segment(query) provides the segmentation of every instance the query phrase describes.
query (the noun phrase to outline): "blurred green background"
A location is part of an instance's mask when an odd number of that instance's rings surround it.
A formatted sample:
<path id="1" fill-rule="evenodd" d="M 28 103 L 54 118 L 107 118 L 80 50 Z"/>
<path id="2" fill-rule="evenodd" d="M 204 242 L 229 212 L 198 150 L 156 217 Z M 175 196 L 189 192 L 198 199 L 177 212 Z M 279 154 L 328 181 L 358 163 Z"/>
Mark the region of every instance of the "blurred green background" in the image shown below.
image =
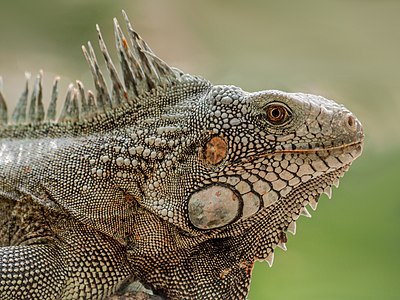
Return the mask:
<path id="1" fill-rule="evenodd" d="M 0 75 L 4 77 L 5 94 L 9 101 L 17 99 L 24 85 L 24 71 L 36 72 L 43 67 L 45 72 L 46 99 L 50 93 L 50 85 L 55 75 L 61 75 L 63 92 L 70 81 L 80 79 L 92 88 L 89 72 L 79 47 L 89 40 L 96 42 L 95 24 L 99 23 L 110 50 L 114 45 L 112 19 L 115 15 L 121 20 L 121 8 L 126 10 L 136 28 L 158 55 L 170 64 L 190 73 L 199 74 L 216 83 L 236 84 L 246 90 L 279 89 L 321 94 L 344 104 L 358 116 L 365 126 L 366 142 L 364 153 L 341 182 L 341 188 L 333 192 L 333 200 L 322 197 L 318 210 L 311 219 L 301 219 L 298 223 L 298 234 L 289 237 L 287 254 L 277 249 L 273 268 L 269 269 L 266 263 L 256 263 L 249 299 L 400 299 L 400 196 L 397 187 L 400 177 L 400 1 L 377 0 L 253 1 L 222 0 L 189 1 L 181 0 L 102 1 L 1 0 L 0 5 Z"/>

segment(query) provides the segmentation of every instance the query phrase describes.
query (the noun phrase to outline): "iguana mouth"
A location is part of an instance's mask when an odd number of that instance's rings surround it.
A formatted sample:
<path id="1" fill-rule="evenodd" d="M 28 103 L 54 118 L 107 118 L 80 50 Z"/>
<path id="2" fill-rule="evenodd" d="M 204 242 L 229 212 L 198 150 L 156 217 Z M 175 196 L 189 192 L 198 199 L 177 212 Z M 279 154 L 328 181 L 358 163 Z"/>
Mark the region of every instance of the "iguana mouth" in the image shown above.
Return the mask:
<path id="1" fill-rule="evenodd" d="M 363 146 L 363 141 L 358 141 L 356 142 L 350 143 L 337 146 L 334 146 L 326 148 L 306 149 L 284 150 L 282 150 L 275 153 L 277 154 L 290 153 L 294 154 L 298 153 L 299 154 L 316 154 L 320 157 L 323 158 L 329 155 L 333 155 L 334 156 L 343 153 L 351 153 L 356 150 L 356 151 L 358 155 L 353 158 L 355 159 L 361 154 Z"/>
<path id="2" fill-rule="evenodd" d="M 325 148 L 305 149 L 284 150 L 282 150 L 275 152 L 275 154 L 284 153 L 305 153 L 303 154 L 312 153 L 321 153 L 327 151 L 332 152 L 330 151 L 340 150 L 344 151 L 350 149 L 356 148 L 363 145 L 363 141 L 361 140 L 362 141 L 358 141 L 351 143 L 335 146 Z"/>
<path id="3" fill-rule="evenodd" d="M 323 154 L 329 154 L 332 152 L 337 151 L 348 152 L 359 147 L 359 154 L 360 156 L 362 151 L 363 145 L 363 139 L 355 142 L 344 144 L 337 146 L 333 146 L 325 148 L 300 149 L 288 149 L 278 150 L 273 152 L 250 156 L 246 158 L 246 162 L 251 162 L 257 159 L 264 157 L 270 157 L 279 154 L 322 154 L 321 157 L 323 157 Z"/>

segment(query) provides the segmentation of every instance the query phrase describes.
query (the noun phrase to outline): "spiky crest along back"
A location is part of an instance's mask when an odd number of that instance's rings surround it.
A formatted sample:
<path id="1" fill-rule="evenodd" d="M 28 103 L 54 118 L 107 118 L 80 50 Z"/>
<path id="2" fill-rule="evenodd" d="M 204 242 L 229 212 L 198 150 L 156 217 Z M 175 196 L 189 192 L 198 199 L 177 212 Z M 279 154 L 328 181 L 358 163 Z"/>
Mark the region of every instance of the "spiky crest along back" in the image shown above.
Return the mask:
<path id="1" fill-rule="evenodd" d="M 169 66 L 162 60 L 156 56 L 147 44 L 134 30 L 125 12 L 122 11 L 127 27 L 131 48 L 117 20 L 114 18 L 115 41 L 122 73 L 122 82 L 104 41 L 99 26 L 96 25 L 99 41 L 99 45 L 105 61 L 112 87 L 107 87 L 106 81 L 98 62 L 92 45 L 89 41 L 87 47 L 82 46 L 83 53 L 92 74 L 94 82 L 95 92 L 90 90 L 86 91 L 82 82 L 76 80 L 76 85 L 71 83 L 68 88 L 61 112 L 58 117 L 56 109 L 59 91 L 59 77 L 55 78 L 52 88 L 51 98 L 46 113 L 43 101 L 43 89 L 42 85 L 43 71 L 40 71 L 35 80 L 32 93 L 29 95 L 29 83 L 31 75 L 27 72 L 25 87 L 9 121 L 6 102 L 3 93 L 3 82 L 0 76 L 0 138 L 27 138 L 69 136 L 78 136 L 101 131 L 105 128 L 112 130 L 117 119 L 122 123 L 118 125 L 125 125 L 126 120 L 120 120 L 128 117 L 131 124 L 136 120 L 154 113 L 154 117 L 161 117 L 163 107 L 173 105 L 179 100 L 175 97 L 161 97 L 167 94 L 176 94 L 176 90 L 183 88 L 194 93 L 202 92 L 212 85 L 202 78 L 186 74 L 179 70 Z"/>

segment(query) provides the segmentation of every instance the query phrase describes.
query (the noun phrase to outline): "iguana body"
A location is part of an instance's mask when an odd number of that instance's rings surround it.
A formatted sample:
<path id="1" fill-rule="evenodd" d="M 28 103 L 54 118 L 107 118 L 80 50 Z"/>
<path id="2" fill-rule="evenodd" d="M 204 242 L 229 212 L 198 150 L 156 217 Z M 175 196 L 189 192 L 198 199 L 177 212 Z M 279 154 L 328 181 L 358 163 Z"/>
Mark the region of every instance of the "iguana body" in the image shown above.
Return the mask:
<path id="1" fill-rule="evenodd" d="M 37 78 L 29 106 L 27 86 L 9 123 L 4 98 L 0 92 L 0 119 L 3 123 L 0 133 L 0 262 L 0 299 L 102 299 L 124 288 L 127 283 L 137 280 L 149 287 L 156 293 L 171 299 L 243 299 L 247 295 L 254 261 L 266 259 L 272 265 L 275 246 L 285 247 L 286 231 L 295 232 L 295 222 L 300 214 L 309 215 L 305 207 L 308 203 L 315 210 L 320 193 L 331 194 L 331 188 L 361 153 L 363 136 L 362 127 L 354 115 L 342 106 L 318 96 L 277 91 L 247 92 L 233 86 L 215 86 L 200 77 L 189 75 L 170 67 L 156 57 L 127 21 L 132 46 L 130 48 L 117 22 L 115 22 L 116 42 L 121 63 L 124 85 L 120 80 L 99 32 L 100 44 L 111 77 L 112 89 L 107 88 L 90 44 L 89 51 L 83 50 L 95 79 L 96 93 L 86 92 L 80 82 L 69 88 L 62 113 L 55 122 L 55 109 L 58 92 L 56 79 L 48 112 L 44 112 L 42 101 L 41 74 Z"/>

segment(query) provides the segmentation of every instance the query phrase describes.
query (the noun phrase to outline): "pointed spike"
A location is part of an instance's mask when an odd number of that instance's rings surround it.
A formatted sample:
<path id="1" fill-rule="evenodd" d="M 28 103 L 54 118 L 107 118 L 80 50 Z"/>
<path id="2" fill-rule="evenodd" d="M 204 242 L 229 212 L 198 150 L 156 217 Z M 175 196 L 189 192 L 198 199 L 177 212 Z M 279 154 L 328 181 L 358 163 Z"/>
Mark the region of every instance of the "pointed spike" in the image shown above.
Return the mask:
<path id="1" fill-rule="evenodd" d="M 146 62 L 146 68 L 144 68 L 147 72 L 146 71 L 147 80 L 152 84 L 148 84 L 154 88 L 158 87 L 156 86 L 161 86 L 161 79 L 156 67 L 155 68 L 153 57 L 149 54 L 153 52 L 150 52 L 144 49 L 140 49 L 140 53 L 143 62 Z"/>
<path id="2" fill-rule="evenodd" d="M 105 113 L 108 109 L 112 108 L 112 104 L 111 100 L 106 83 L 105 82 L 104 77 L 102 73 L 98 64 L 94 50 L 91 44 L 91 42 L 88 42 L 88 47 L 96 75 L 97 81 L 95 85 L 97 93 L 97 99 L 101 98 L 101 100 L 104 106 L 104 109 Z"/>
<path id="3" fill-rule="evenodd" d="M 153 60 L 151 56 L 146 55 L 146 51 L 147 52 L 153 53 L 150 48 L 133 29 L 128 19 L 127 23 L 128 31 L 132 47 L 132 51 L 134 56 L 141 66 L 145 76 L 147 82 L 150 88 L 155 88 L 160 85 L 161 81 L 156 69 L 153 64 Z"/>
<path id="4" fill-rule="evenodd" d="M 139 57 L 136 53 L 137 51 L 134 45 L 133 49 L 131 49 L 129 47 L 126 39 L 122 31 L 116 18 L 114 18 L 114 24 L 117 47 L 119 51 L 122 68 L 124 70 L 124 64 L 126 60 L 126 62 L 132 77 L 130 78 L 125 76 L 130 74 L 125 74 L 128 70 L 126 69 L 124 72 L 125 84 L 126 88 L 131 91 L 138 95 L 142 94 L 150 89 L 149 88 L 146 78 L 145 73 L 139 60 L 138 61 Z"/>
<path id="5" fill-rule="evenodd" d="M 121 10 L 126 23 L 129 32 L 131 37 L 132 43 L 134 39 L 138 45 L 139 44 L 142 52 L 146 55 L 147 60 L 150 64 L 151 70 L 154 75 L 156 75 L 157 81 L 163 84 L 168 84 L 175 81 L 177 77 L 175 72 L 165 62 L 155 55 L 155 54 L 144 40 L 135 32 L 131 23 L 125 11 Z"/>
<path id="6" fill-rule="evenodd" d="M 43 99 L 43 87 L 42 83 L 43 77 L 43 70 L 40 70 L 39 73 L 37 83 L 37 87 L 35 85 L 35 89 L 36 87 L 37 89 L 37 100 L 36 105 L 37 103 L 35 120 L 37 122 L 43 122 L 45 118 L 45 112 L 42 97 Z"/>
<path id="7" fill-rule="evenodd" d="M 93 60 L 91 56 L 87 50 L 85 46 L 82 46 L 82 50 L 84 54 L 86 60 L 90 68 L 94 82 L 95 87 L 98 95 L 97 100 L 97 104 L 98 109 L 102 112 L 105 112 L 105 104 L 103 100 L 103 97 L 101 97 L 101 89 L 99 85 L 99 80 L 94 64 Z"/>
<path id="8" fill-rule="evenodd" d="M 58 86 L 60 79 L 60 77 L 56 77 L 53 82 L 51 98 L 49 106 L 48 105 L 47 115 L 46 119 L 50 121 L 55 121 L 56 119 L 57 108 L 58 90 Z"/>
<path id="9" fill-rule="evenodd" d="M 132 52 L 135 56 L 135 58 L 139 58 L 138 49 L 140 49 L 140 45 L 135 42 L 137 41 L 135 37 L 136 33 L 133 29 L 133 27 L 130 22 L 126 14 L 125 13 L 124 18 L 126 23 L 130 38 L 132 38 L 131 43 L 132 41 Z M 116 18 L 115 17 L 115 21 L 120 31 L 120 27 L 118 22 Z M 126 39 L 124 37 L 125 41 L 126 43 Z"/>
<path id="10" fill-rule="evenodd" d="M 36 106 L 36 102 L 37 96 L 36 98 L 37 89 L 36 87 L 37 85 L 35 81 L 34 88 L 34 89 L 31 95 L 31 99 L 29 104 L 28 115 L 28 119 L 30 122 L 34 122 L 35 120 Z"/>
<path id="11" fill-rule="evenodd" d="M 36 78 L 34 85 L 34 88 L 31 97 L 28 116 L 30 121 L 35 123 L 43 121 L 44 117 L 44 108 L 42 100 L 42 83 L 43 71 L 41 70 L 40 69 L 39 73 Z"/>
<path id="12" fill-rule="evenodd" d="M 160 80 L 163 85 L 167 85 L 172 83 L 176 81 L 178 79 L 177 72 L 175 72 L 172 68 L 168 66 L 166 62 L 165 62 L 154 54 L 154 53 L 146 51 L 143 52 L 148 56 L 151 56 L 153 60 L 155 66 L 160 75 Z"/>
<path id="13" fill-rule="evenodd" d="M 156 56 L 149 46 L 134 29 L 126 15 L 126 17 L 125 19 L 129 34 L 130 34 L 131 41 L 137 45 L 138 45 L 138 50 L 140 50 L 140 52 L 147 53 L 151 54 L 152 56 Z M 149 61 L 150 63 L 152 62 L 152 58 L 151 57 Z"/>
<path id="14" fill-rule="evenodd" d="M 18 102 L 14 110 L 11 118 L 13 123 L 18 124 L 24 123 L 26 121 L 27 107 L 28 101 L 29 87 L 30 73 L 25 72 L 25 75 L 26 81 L 24 90 L 20 97 Z"/>
<path id="15" fill-rule="evenodd" d="M 76 82 L 78 89 L 78 93 L 80 98 L 81 108 L 82 115 L 85 116 L 89 111 L 89 109 L 85 94 L 85 91 L 83 83 L 80 81 L 76 81 Z"/>
<path id="16" fill-rule="evenodd" d="M 128 29 L 129 37 L 132 47 L 131 51 L 136 62 L 138 63 L 143 74 L 142 74 L 149 88 L 146 91 L 154 88 L 159 85 L 159 77 L 157 72 L 152 63 L 151 58 L 150 61 L 143 51 L 153 52 L 148 46 L 133 29 L 131 24 L 129 20 L 126 15 L 125 21 Z"/>
<path id="17" fill-rule="evenodd" d="M 114 25 L 114 29 L 115 43 L 119 58 L 121 67 L 123 73 L 123 77 L 126 89 L 127 88 L 129 92 L 130 90 L 134 80 L 136 80 L 132 69 L 131 68 L 130 61 L 128 57 L 129 55 L 129 49 L 126 42 L 124 44 L 124 39 L 123 34 L 119 26 L 118 22 L 116 18 L 113 19 Z"/>
<path id="18" fill-rule="evenodd" d="M 323 193 L 325 193 L 328 197 L 330 200 L 332 196 L 332 190 L 331 186 L 327 186 L 324 190 Z"/>
<path id="19" fill-rule="evenodd" d="M 133 28 L 126 13 L 123 10 L 123 15 L 127 26 L 130 39 L 132 47 L 132 53 L 134 58 L 140 65 L 140 69 L 142 69 L 142 75 L 144 75 L 147 83 L 150 88 L 155 88 L 158 86 L 164 86 L 172 82 L 176 81 L 177 77 L 177 73 L 162 60 L 156 56 L 148 45 Z"/>
<path id="20" fill-rule="evenodd" d="M 118 27 L 116 19 L 114 17 L 114 26 L 115 38 L 115 42 L 122 71 L 125 87 L 131 97 L 129 98 L 133 98 L 137 96 L 138 94 L 136 90 L 135 83 L 136 79 L 135 78 L 134 72 L 132 71 L 130 63 L 128 57 L 127 52 L 119 35 L 118 30 L 119 32 Z"/>
<path id="21" fill-rule="evenodd" d="M 333 181 L 333 185 L 337 188 L 339 188 L 339 182 L 340 184 L 339 178 L 337 178 Z"/>
<path id="22" fill-rule="evenodd" d="M 58 121 L 58 123 L 64 122 L 67 120 L 68 120 L 69 113 L 72 99 L 72 94 L 74 90 L 74 87 L 72 83 L 71 83 L 68 88 L 65 101 L 60 115 Z"/>
<path id="23" fill-rule="evenodd" d="M 96 99 L 92 91 L 90 89 L 88 92 L 88 109 L 87 114 L 90 115 L 94 115 L 97 111 L 98 110 L 97 105 Z"/>
<path id="24" fill-rule="evenodd" d="M 140 45 L 142 49 L 146 51 L 154 54 L 150 47 L 148 45 L 139 35 L 133 28 L 133 27 L 125 11 L 123 10 L 122 9 L 122 13 L 128 30 L 132 36 L 132 38 L 136 40 Z"/>
<path id="25" fill-rule="evenodd" d="M 85 46 L 83 45 L 82 44 L 81 48 L 85 58 L 88 64 L 91 71 L 93 77 L 97 76 L 96 75 L 91 57 L 88 52 Z M 96 77 L 95 79 L 97 79 Z"/>
<path id="26" fill-rule="evenodd" d="M 296 233 L 296 223 L 297 222 L 293 221 L 288 225 L 287 231 L 293 234 L 294 236 Z"/>
<path id="27" fill-rule="evenodd" d="M 121 11 L 121 12 L 125 20 L 127 20 L 127 18 L 129 22 L 129 20 L 127 14 L 123 8 Z"/>
<path id="28" fill-rule="evenodd" d="M 308 218 L 311 218 L 312 217 L 310 213 L 308 211 L 306 207 L 302 207 L 300 212 L 302 216 L 304 216 Z"/>
<path id="29" fill-rule="evenodd" d="M 339 186 L 339 178 L 335 178 L 333 182 L 333 184 L 337 189 Z"/>
<path id="30" fill-rule="evenodd" d="M 73 122 L 78 122 L 80 116 L 79 109 L 78 90 L 74 88 L 72 92 L 72 99 L 69 112 L 69 120 Z"/>
<path id="31" fill-rule="evenodd" d="M 309 197 L 309 204 L 311 208 L 315 211 L 317 208 L 318 204 L 318 200 L 317 200 L 313 197 Z"/>
<path id="32" fill-rule="evenodd" d="M 280 242 L 276 245 L 284 251 L 287 251 L 286 243 L 282 242 L 283 241 L 278 241 Z"/>
<path id="33" fill-rule="evenodd" d="M 266 260 L 270 268 L 271 267 L 272 267 L 274 260 L 274 252 L 272 252 L 267 256 Z"/>
<path id="34" fill-rule="evenodd" d="M 7 108 L 6 102 L 3 95 L 3 81 L 1 75 L 0 77 L 0 125 L 4 125 L 7 124 L 8 121 Z"/>
<path id="35" fill-rule="evenodd" d="M 44 109 L 42 99 L 42 82 L 43 72 L 41 69 L 40 71 L 36 78 L 33 91 L 31 95 L 31 100 L 29 106 L 28 115 L 29 121 L 34 123 L 39 122 L 41 122 L 44 118 Z"/>
<path id="36" fill-rule="evenodd" d="M 104 58 L 106 62 L 106 65 L 110 75 L 112 82 L 113 89 L 112 90 L 112 98 L 111 98 L 113 106 L 118 106 L 123 99 L 127 98 L 125 89 L 120 80 L 118 74 L 112 61 L 106 46 L 103 39 L 100 29 L 98 25 L 96 25 L 96 29 L 97 29 L 100 48 L 103 54 Z"/>

